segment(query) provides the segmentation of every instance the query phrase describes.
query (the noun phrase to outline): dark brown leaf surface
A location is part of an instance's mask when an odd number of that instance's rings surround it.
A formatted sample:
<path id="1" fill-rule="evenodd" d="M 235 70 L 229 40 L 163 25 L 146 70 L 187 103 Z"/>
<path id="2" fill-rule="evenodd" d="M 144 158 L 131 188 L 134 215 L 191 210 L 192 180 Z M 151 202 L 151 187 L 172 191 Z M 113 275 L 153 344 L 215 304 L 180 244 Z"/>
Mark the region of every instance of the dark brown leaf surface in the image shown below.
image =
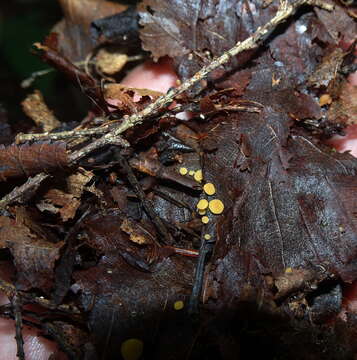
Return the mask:
<path id="1" fill-rule="evenodd" d="M 245 284 L 254 284 L 255 291 L 261 291 L 260 287 L 264 288 L 264 274 L 280 275 L 288 268 L 302 268 L 317 273 L 323 269 L 324 277 L 341 277 L 344 281 L 351 282 L 355 277 L 357 264 L 355 260 L 357 241 L 355 212 L 354 205 L 357 188 L 355 177 L 357 168 L 356 160 L 348 154 L 336 154 L 316 143 L 305 134 L 291 133 L 292 122 L 289 118 L 289 103 L 282 100 L 278 91 L 267 91 L 262 86 L 270 77 L 269 72 L 257 71 L 249 87 L 259 86 L 260 90 L 259 94 L 253 94 L 249 88 L 245 95 L 264 104 L 264 111 L 260 114 L 229 115 L 229 121 L 217 118 L 208 125 L 207 131 L 217 144 L 221 144 L 214 153 L 204 155 L 206 181 L 215 182 L 218 196 L 223 200 L 227 209 L 224 217 L 218 220 L 215 229 L 218 241 L 213 266 L 215 270 L 210 273 L 211 281 L 217 281 L 221 287 L 221 300 L 227 296 L 238 301 Z M 252 151 L 248 157 L 250 161 L 250 171 L 242 171 L 240 166 L 245 156 L 236 141 L 243 136 Z M 346 198 L 343 184 L 350 183 L 349 188 L 350 199 Z M 241 281 L 243 286 L 231 285 Z"/>
<path id="2" fill-rule="evenodd" d="M 96 138 L 69 138 L 67 143 L 37 143 L 0 149 L 0 177 L 9 185 L 13 177 L 60 170 L 61 174 L 31 188 L 31 200 L 22 186 L 12 196 L 24 203 L 24 207 L 4 207 L 0 219 L 0 246 L 4 257 L 16 265 L 18 294 L 29 303 L 38 303 L 37 293 L 44 294 L 41 304 L 49 309 L 45 317 L 36 312 L 24 314 L 60 345 L 70 359 L 118 359 L 125 339 L 139 339 L 144 345 L 143 359 L 225 360 L 262 358 L 271 359 L 353 359 L 357 351 L 355 341 L 357 330 L 356 311 L 348 301 L 356 287 L 357 271 L 357 160 L 348 153 L 341 154 L 322 144 L 321 137 L 354 121 L 355 89 L 348 83 L 345 68 L 354 64 L 351 41 L 356 31 L 347 7 L 339 2 L 332 14 L 305 6 L 254 50 L 242 54 L 216 70 L 199 84 L 201 92 L 189 91 L 175 100 L 176 104 L 194 112 L 188 121 L 175 118 L 170 106 L 122 135 L 131 143 L 126 149 L 109 144 L 90 153 L 80 164 L 89 169 L 59 169 L 66 166 L 66 151 L 78 151 Z M 144 49 L 157 58 L 168 55 L 172 58 L 181 80 L 188 78 L 201 67 L 253 33 L 276 13 L 279 1 L 237 0 L 143 0 L 138 5 L 141 38 Z M 81 3 L 77 1 L 62 1 L 68 20 L 73 23 L 62 34 L 71 61 L 56 48 L 56 36 L 49 37 L 45 45 L 36 44 L 43 58 L 78 84 L 103 112 L 108 110 L 98 81 L 103 79 L 106 97 L 119 102 L 115 113 L 99 118 L 88 115 L 76 129 L 119 124 L 123 115 L 136 114 L 160 94 L 125 87 L 98 73 L 98 79 L 73 64 L 73 59 L 81 58 L 88 48 L 88 25 L 92 21 L 92 33 L 104 52 L 125 38 L 135 24 L 135 10 L 112 17 L 113 4 L 86 0 Z M 110 12 L 97 12 L 103 20 L 97 20 L 93 5 L 100 3 Z M 17 317 L 11 310 L 1 307 L 0 315 Z M 77 25 L 81 36 L 68 38 Z M 134 91 L 143 96 L 139 102 L 134 101 Z M 10 286 L 0 281 L 0 287 L 8 290 Z M 76 49 L 71 45 L 84 38 Z"/>

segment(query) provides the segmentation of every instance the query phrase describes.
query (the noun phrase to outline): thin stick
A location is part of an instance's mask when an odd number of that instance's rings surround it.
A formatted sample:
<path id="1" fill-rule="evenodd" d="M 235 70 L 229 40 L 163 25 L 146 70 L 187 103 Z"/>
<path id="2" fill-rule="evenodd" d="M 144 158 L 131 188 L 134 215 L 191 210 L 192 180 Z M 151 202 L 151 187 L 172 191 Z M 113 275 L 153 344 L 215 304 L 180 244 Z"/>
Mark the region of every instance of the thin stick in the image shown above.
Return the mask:
<path id="1" fill-rule="evenodd" d="M 15 336 L 17 347 L 17 354 L 18 359 L 23 360 L 25 360 L 25 355 L 23 346 L 24 342 L 22 334 L 22 305 L 21 300 L 17 291 L 16 291 L 14 295 L 11 300 L 11 303 L 15 320 Z"/>
<path id="2" fill-rule="evenodd" d="M 16 136 L 16 142 L 17 144 L 28 141 L 43 140 L 61 140 L 69 138 L 74 138 L 107 133 L 109 129 L 114 125 L 110 124 L 101 127 L 79 130 L 74 130 L 66 131 L 55 133 L 48 133 L 50 132 L 31 134 L 23 134 L 21 133 Z"/>
<path id="3" fill-rule="evenodd" d="M 20 133 L 16 136 L 16 143 L 19 144 L 28 141 L 48 140 L 52 140 L 56 141 L 59 140 L 63 140 L 72 138 L 87 137 L 93 135 L 101 135 L 105 134 L 109 132 L 116 127 L 112 120 L 110 123 L 102 126 L 88 129 L 78 130 L 75 129 L 73 130 L 57 132 L 33 133 L 26 134 Z M 196 111 L 192 109 L 192 105 L 187 105 L 177 104 L 174 108 L 166 111 L 162 116 L 163 117 L 172 115 L 180 112 L 187 111 Z M 117 122 L 119 120 L 114 120 Z"/>
<path id="4" fill-rule="evenodd" d="M 103 147 L 107 145 L 117 145 L 121 147 L 129 147 L 130 145 L 128 141 L 123 138 L 119 136 L 113 137 L 107 138 L 109 139 L 103 137 L 79 150 L 74 152 L 68 156 L 68 159 L 70 164 L 74 164 L 87 155 L 91 152 L 101 147 Z"/>
<path id="5" fill-rule="evenodd" d="M 203 232 L 201 238 L 201 244 L 197 263 L 194 278 L 193 286 L 191 294 L 189 301 L 188 310 L 189 315 L 197 315 L 199 312 L 199 304 L 200 298 L 203 282 L 205 267 L 207 261 L 211 252 L 212 252 L 214 244 L 213 242 L 210 242 L 204 239 Z"/>

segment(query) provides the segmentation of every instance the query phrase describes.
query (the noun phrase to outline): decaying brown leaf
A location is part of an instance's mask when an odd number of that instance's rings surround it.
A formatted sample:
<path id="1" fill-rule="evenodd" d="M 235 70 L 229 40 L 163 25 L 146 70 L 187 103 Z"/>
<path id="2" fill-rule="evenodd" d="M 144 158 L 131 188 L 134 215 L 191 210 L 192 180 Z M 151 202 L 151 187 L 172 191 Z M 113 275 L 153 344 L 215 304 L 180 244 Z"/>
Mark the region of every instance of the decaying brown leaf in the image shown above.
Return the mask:
<path id="1" fill-rule="evenodd" d="M 140 88 L 141 89 L 129 87 L 119 83 L 115 83 L 117 84 L 108 84 L 105 88 L 105 96 L 108 98 L 120 100 L 120 97 L 123 92 L 134 92 L 143 97 L 144 96 L 149 96 L 155 99 L 163 95 L 161 92 L 153 90 Z"/>
<path id="2" fill-rule="evenodd" d="M 66 179 L 66 184 L 68 193 L 78 198 L 80 198 L 88 183 L 92 180 L 94 176 L 93 172 L 85 170 L 86 169 L 80 168 L 74 173 L 69 175 Z"/>
<path id="3" fill-rule="evenodd" d="M 51 296 L 46 317 L 37 317 L 35 323 L 73 359 L 116 359 L 126 340 L 135 339 L 144 346 L 143 358 L 229 360 L 238 358 L 351 359 L 357 352 L 354 338 L 357 333 L 356 311 L 347 305 L 346 287 L 357 280 L 357 160 L 347 153 L 339 154 L 323 144 L 316 135 L 330 120 L 337 127 L 355 120 L 355 89 L 346 83 L 346 66 L 353 64 L 352 55 L 337 47 L 356 33 L 346 7 L 337 3 L 332 15 L 305 5 L 293 17 L 258 41 L 246 51 L 200 79 L 199 89 L 190 89 L 179 96 L 172 88 L 164 101 L 157 92 L 125 87 L 116 83 L 99 85 L 104 72 L 116 71 L 122 64 L 109 71 L 103 67 L 93 76 L 79 68 L 73 65 L 74 59 L 83 59 L 90 49 L 88 31 L 90 21 L 98 58 L 112 50 L 113 43 L 131 47 L 126 42 L 139 31 L 134 7 L 117 15 L 97 19 L 93 4 L 113 7 L 104 1 L 61 1 L 71 25 L 60 36 L 67 36 L 77 28 L 78 34 L 64 40 L 68 58 L 56 48 L 56 36 L 51 36 L 44 45 L 36 44 L 45 60 L 70 77 L 105 111 L 107 98 L 118 102 L 117 111 L 95 119 L 91 112 L 76 129 L 88 130 L 82 144 L 73 142 L 59 154 L 83 152 L 82 160 L 58 178 L 48 180 L 34 198 L 28 200 L 24 186 L 4 204 L 0 219 L 0 246 L 10 250 L 17 270 L 20 295 L 31 303 L 32 290 Z M 170 55 L 181 81 L 187 79 L 197 70 L 252 34 L 254 40 L 261 29 L 275 15 L 280 2 L 252 0 L 174 1 L 144 0 L 138 4 L 141 37 L 144 47 L 154 58 Z M 32 156 L 41 143 L 0 149 L 0 174 L 5 181 L 15 176 L 55 170 L 48 165 L 56 155 L 56 150 L 48 150 L 48 159 Z M 193 113 L 189 120 L 175 119 L 170 101 Z M 11 310 L 0 307 L 0 315 L 16 316 L 22 309 Z M 113 134 L 121 134 L 131 145 L 122 148 L 123 141 L 112 141 Z M 26 207 L 9 207 L 15 199 L 21 199 Z M 57 311 L 73 304 L 78 313 Z M 93 171 L 72 169 L 78 164 Z M 143 97 L 134 102 L 135 93 Z M 155 100 L 163 103 L 149 106 Z"/>
<path id="4" fill-rule="evenodd" d="M 80 200 L 70 194 L 64 192 L 58 189 L 50 189 L 44 196 L 45 200 L 36 205 L 42 211 L 46 210 L 55 213 L 59 213 L 63 221 L 66 221 L 70 219 L 74 218 L 77 210 L 80 205 Z"/>

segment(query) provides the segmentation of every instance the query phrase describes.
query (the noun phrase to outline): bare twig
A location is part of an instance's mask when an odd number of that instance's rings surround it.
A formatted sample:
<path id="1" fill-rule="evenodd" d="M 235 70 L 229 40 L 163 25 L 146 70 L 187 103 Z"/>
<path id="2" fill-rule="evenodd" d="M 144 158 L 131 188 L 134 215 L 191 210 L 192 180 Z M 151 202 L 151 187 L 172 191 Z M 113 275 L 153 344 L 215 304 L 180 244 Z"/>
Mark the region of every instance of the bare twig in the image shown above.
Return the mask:
<path id="1" fill-rule="evenodd" d="M 188 308 L 188 312 L 190 315 L 194 315 L 198 314 L 199 310 L 199 304 L 203 281 L 205 268 L 205 265 L 213 249 L 214 243 L 206 240 L 205 239 L 202 231 L 201 240 L 201 244 L 199 252 L 198 261 L 196 267 L 193 286 L 189 302 Z"/>
<path id="2" fill-rule="evenodd" d="M 102 126 L 93 128 L 80 130 L 76 129 L 67 131 L 56 132 L 32 133 L 27 134 L 19 133 L 16 137 L 16 143 L 19 144 L 27 141 L 52 140 L 56 141 L 74 138 L 86 137 L 94 135 L 101 135 L 105 134 L 109 132 L 116 127 L 113 122 L 109 122 L 111 123 Z M 195 111 L 190 104 L 186 106 L 181 104 L 177 104 L 173 109 L 170 109 L 161 116 L 163 117 L 168 116 L 179 113 L 185 111 Z"/>
<path id="3" fill-rule="evenodd" d="M 127 140 L 119 136 L 114 137 L 106 138 L 103 137 L 81 149 L 70 154 L 68 158 L 71 165 L 75 163 L 87 155 L 91 152 L 101 147 L 103 147 L 107 145 L 117 145 L 121 147 L 129 147 L 130 145 Z"/>
<path id="4" fill-rule="evenodd" d="M 17 347 L 17 354 L 18 359 L 23 360 L 25 360 L 25 355 L 23 346 L 24 344 L 22 333 L 22 304 L 21 300 L 17 291 L 15 291 L 14 295 L 11 299 L 11 303 L 15 320 L 15 336 Z"/>
<path id="5" fill-rule="evenodd" d="M 17 144 L 28 141 L 47 140 L 52 140 L 56 141 L 71 138 L 75 138 L 88 136 L 93 135 L 98 135 L 107 133 L 113 125 L 109 124 L 101 127 L 79 130 L 74 130 L 66 131 L 55 133 L 49 133 L 49 132 L 34 134 L 23 134 L 21 133 L 16 136 L 16 142 Z"/>

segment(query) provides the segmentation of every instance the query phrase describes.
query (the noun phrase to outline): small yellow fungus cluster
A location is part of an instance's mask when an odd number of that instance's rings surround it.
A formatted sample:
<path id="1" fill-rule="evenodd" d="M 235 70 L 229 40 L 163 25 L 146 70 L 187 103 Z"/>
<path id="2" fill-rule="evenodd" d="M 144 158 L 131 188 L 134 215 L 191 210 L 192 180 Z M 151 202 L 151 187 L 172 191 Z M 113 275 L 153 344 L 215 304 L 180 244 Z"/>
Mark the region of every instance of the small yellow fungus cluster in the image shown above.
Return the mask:
<path id="1" fill-rule="evenodd" d="M 200 199 L 197 205 L 197 209 L 198 213 L 202 216 L 201 219 L 202 223 L 206 224 L 209 222 L 209 218 L 206 214 L 208 209 L 212 214 L 217 215 L 222 214 L 224 210 L 224 206 L 223 202 L 219 199 L 213 199 L 209 201 L 205 199 Z M 201 169 L 195 170 L 189 170 L 184 167 L 179 168 L 179 173 L 184 176 L 188 174 L 194 178 L 197 182 L 201 183 L 203 179 L 203 174 Z M 214 183 L 205 183 L 203 186 L 203 190 L 206 195 L 211 196 L 216 193 L 216 189 Z M 208 240 L 212 237 L 208 234 L 204 234 L 204 238 Z"/>
<path id="2" fill-rule="evenodd" d="M 213 214 L 217 215 L 221 214 L 224 210 L 224 205 L 222 201 L 218 199 L 213 199 L 209 201 L 205 199 L 200 199 L 198 203 L 197 204 L 198 213 L 201 215 L 206 215 L 206 211 L 208 210 Z M 215 186 L 211 183 L 206 183 L 203 187 L 204 192 L 208 195 L 210 196 L 215 194 L 216 190 L 215 191 Z M 207 224 L 209 222 L 209 218 L 207 216 L 203 216 L 201 219 L 203 223 Z"/>
<path id="3" fill-rule="evenodd" d="M 133 338 L 124 341 L 121 345 L 121 354 L 123 359 L 126 360 L 138 360 L 141 358 L 143 351 L 144 344 L 141 340 Z"/>
<path id="4" fill-rule="evenodd" d="M 203 177 L 202 171 L 203 170 L 199 169 L 195 171 L 196 170 L 189 170 L 185 167 L 180 167 L 178 171 L 179 171 L 180 174 L 184 176 L 188 174 L 188 175 L 193 176 L 194 180 L 200 183 L 201 181 L 202 183 Z"/>
<path id="5" fill-rule="evenodd" d="M 184 307 L 184 302 L 182 301 L 176 301 L 174 304 L 174 309 L 177 310 L 182 310 Z"/>

